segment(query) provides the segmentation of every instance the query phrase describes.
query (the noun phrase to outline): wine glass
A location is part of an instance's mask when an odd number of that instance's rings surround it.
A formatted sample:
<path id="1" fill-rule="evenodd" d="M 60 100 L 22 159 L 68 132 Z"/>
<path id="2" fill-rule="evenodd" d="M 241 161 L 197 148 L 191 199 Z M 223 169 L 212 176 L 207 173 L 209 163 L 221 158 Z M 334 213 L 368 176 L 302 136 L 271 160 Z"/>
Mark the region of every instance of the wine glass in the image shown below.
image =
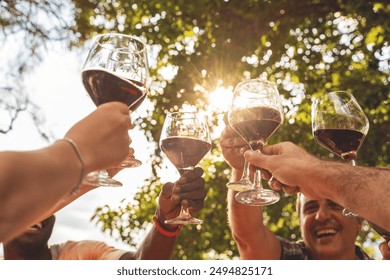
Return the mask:
<path id="1" fill-rule="evenodd" d="M 208 125 L 205 117 L 200 116 L 198 113 L 192 112 L 172 112 L 167 115 L 163 126 L 160 138 L 160 148 L 176 168 L 181 175 L 189 170 L 193 170 L 198 163 L 208 152 L 211 148 L 211 140 Z M 194 218 L 185 207 L 182 207 L 179 216 L 164 222 L 167 224 L 203 224 L 202 220 Z"/>
<path id="2" fill-rule="evenodd" d="M 92 47 L 84 64 L 82 72 L 82 80 L 86 90 L 97 107 L 105 102 L 118 101 L 125 103 L 129 108 L 129 114 L 137 109 L 146 97 L 149 87 L 149 73 L 146 49 L 146 45 L 139 37 L 116 33 L 101 34 L 97 37 Z M 86 181 L 98 186 L 116 186 L 123 184 L 109 177 L 106 171 L 99 171 L 86 177 Z M 133 157 L 127 157 L 120 165 L 122 168 L 139 166 L 143 163 Z"/>
<path id="3" fill-rule="evenodd" d="M 344 91 L 335 91 L 324 95 L 314 100 L 312 108 L 312 132 L 315 139 L 320 145 L 338 156 L 355 167 L 356 163 L 357 153 L 369 129 L 369 123 L 367 118 L 357 101 L 351 93 Z M 344 208 L 343 213 L 346 216 L 356 216 L 358 215 Z"/>
<path id="4" fill-rule="evenodd" d="M 276 131 L 283 121 L 283 109 L 280 96 L 275 84 L 266 80 L 258 79 L 250 79 L 239 83 L 235 88 L 232 103 L 228 113 L 228 119 L 229 123 L 236 132 L 244 138 L 252 150 L 261 151 L 263 147 L 267 142 L 270 136 Z M 280 195 L 276 192 L 272 190 L 263 188 L 261 181 L 261 170 L 257 169 L 254 176 L 254 182 L 250 189 L 240 191 L 236 194 L 235 199 L 242 204 L 253 206 L 263 206 L 275 203 L 280 199 Z"/>

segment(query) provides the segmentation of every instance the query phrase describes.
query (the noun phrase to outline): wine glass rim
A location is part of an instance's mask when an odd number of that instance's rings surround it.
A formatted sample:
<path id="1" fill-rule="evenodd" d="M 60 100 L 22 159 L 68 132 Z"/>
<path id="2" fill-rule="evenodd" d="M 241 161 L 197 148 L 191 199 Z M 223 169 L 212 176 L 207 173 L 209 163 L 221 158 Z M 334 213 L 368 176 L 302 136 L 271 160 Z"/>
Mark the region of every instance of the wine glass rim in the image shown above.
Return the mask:
<path id="1" fill-rule="evenodd" d="M 169 112 L 168 111 L 167 116 L 173 117 L 181 115 L 186 115 L 186 114 L 195 116 L 200 117 L 200 116 L 197 111 L 188 111 L 182 110 L 184 111 L 177 111 Z"/>
<path id="2" fill-rule="evenodd" d="M 143 46 L 142 49 L 137 50 L 137 52 L 143 52 L 146 48 L 146 43 L 141 37 L 133 35 L 127 35 L 127 34 L 111 32 L 112 33 L 106 33 L 97 35 L 95 39 L 95 42 L 100 46 L 103 48 L 108 49 L 115 49 L 115 51 L 122 53 L 126 53 L 129 51 L 116 49 L 115 48 L 111 48 L 106 45 L 101 43 L 100 40 L 101 38 L 108 37 L 122 36 L 135 41 L 139 43 Z"/>
<path id="3" fill-rule="evenodd" d="M 276 87 L 277 87 L 276 83 L 268 80 L 264 78 L 254 78 L 250 79 L 247 79 L 243 80 L 237 84 L 237 86 L 240 85 L 251 82 L 259 82 L 272 85 Z"/>

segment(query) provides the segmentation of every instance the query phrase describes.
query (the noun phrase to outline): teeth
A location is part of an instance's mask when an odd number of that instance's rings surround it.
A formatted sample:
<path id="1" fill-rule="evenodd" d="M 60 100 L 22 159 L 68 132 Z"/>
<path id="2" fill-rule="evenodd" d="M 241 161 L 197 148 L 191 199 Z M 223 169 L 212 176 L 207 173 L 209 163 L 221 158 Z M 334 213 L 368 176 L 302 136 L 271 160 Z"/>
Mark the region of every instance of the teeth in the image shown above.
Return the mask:
<path id="1" fill-rule="evenodd" d="M 316 232 L 316 236 L 319 237 L 321 237 L 325 235 L 333 235 L 337 233 L 338 232 L 334 229 L 321 229 L 323 230 L 319 230 Z"/>

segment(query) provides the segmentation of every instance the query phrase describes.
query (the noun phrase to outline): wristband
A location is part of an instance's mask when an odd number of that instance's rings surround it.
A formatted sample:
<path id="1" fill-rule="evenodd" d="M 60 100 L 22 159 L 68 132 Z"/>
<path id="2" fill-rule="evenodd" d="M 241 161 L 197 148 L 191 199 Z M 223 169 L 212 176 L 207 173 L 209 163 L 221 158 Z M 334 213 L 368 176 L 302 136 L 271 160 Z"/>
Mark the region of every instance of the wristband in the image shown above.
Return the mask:
<path id="1" fill-rule="evenodd" d="M 85 164 L 79 149 L 78 148 L 76 144 L 72 139 L 68 138 L 63 138 L 58 140 L 55 142 L 63 141 L 67 142 L 71 145 L 77 156 L 81 164 L 81 171 L 79 179 L 75 187 L 71 190 L 70 195 L 72 195 L 78 192 L 79 191 L 79 187 L 84 177 L 85 169 Z"/>
<path id="2" fill-rule="evenodd" d="M 175 237 L 180 234 L 181 230 L 181 225 L 177 230 L 173 231 L 169 231 L 163 228 L 158 219 L 157 216 L 153 216 L 153 221 L 156 228 L 158 232 L 167 237 Z"/>

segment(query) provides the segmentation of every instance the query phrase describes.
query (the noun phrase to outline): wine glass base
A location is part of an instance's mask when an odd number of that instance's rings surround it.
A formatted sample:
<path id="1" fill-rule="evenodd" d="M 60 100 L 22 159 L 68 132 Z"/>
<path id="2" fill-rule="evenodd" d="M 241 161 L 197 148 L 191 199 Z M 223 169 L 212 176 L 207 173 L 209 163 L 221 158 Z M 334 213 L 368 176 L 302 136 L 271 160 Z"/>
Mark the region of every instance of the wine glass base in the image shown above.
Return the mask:
<path id="1" fill-rule="evenodd" d="M 87 185 L 99 187 L 120 187 L 124 185 L 120 182 L 110 177 L 109 176 L 106 171 L 99 170 L 101 171 L 95 171 L 87 174 L 87 176 L 83 178 L 83 179 L 82 183 Z"/>
<path id="2" fill-rule="evenodd" d="M 129 157 L 127 158 L 123 161 L 121 162 L 120 167 L 123 168 L 132 168 L 137 167 L 143 164 L 142 163 L 140 160 L 133 158 Z"/>
<path id="3" fill-rule="evenodd" d="M 280 195 L 276 192 L 272 190 L 264 189 L 252 189 L 254 190 L 245 191 L 237 193 L 235 197 L 236 201 L 242 204 L 250 206 L 264 206 L 273 204 L 279 201 L 280 197 Z"/>
<path id="4" fill-rule="evenodd" d="M 226 184 L 226 187 L 232 190 L 239 192 L 248 190 L 252 189 L 252 187 L 251 182 L 249 182 L 242 180 L 243 181 L 235 182 L 230 182 Z"/>
<path id="5" fill-rule="evenodd" d="M 344 208 L 342 212 L 343 215 L 347 217 L 358 217 L 358 214 L 355 213 L 351 211 L 346 208 Z"/>
<path id="6" fill-rule="evenodd" d="M 185 215 L 183 216 L 179 216 L 169 220 L 164 221 L 165 224 L 184 225 L 191 224 L 203 224 L 203 220 L 198 219 L 190 216 Z"/>

